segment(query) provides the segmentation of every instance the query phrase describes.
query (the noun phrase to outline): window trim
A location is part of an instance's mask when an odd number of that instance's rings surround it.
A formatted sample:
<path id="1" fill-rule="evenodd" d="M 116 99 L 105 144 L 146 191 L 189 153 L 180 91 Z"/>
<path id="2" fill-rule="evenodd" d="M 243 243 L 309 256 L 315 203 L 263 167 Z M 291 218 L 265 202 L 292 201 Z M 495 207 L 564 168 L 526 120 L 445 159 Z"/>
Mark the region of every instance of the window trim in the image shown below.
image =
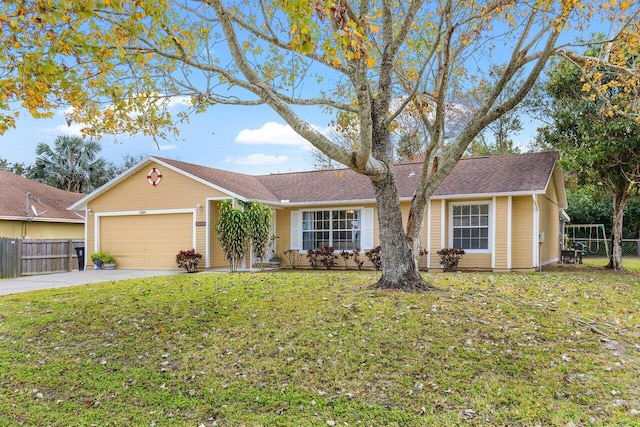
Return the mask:
<path id="1" fill-rule="evenodd" d="M 338 211 L 359 210 L 361 215 L 360 218 L 360 250 L 364 252 L 375 247 L 375 230 L 374 226 L 375 218 L 375 208 L 362 205 L 352 206 L 335 206 L 315 206 L 291 211 L 291 222 L 290 226 L 291 236 L 291 248 L 300 251 L 301 254 L 305 254 L 309 251 L 302 249 L 303 245 L 302 224 L 304 212 L 333 211 Z"/>
<path id="2" fill-rule="evenodd" d="M 334 211 L 347 211 L 352 210 L 360 212 L 358 221 L 360 222 L 359 237 L 359 245 L 362 246 L 364 241 L 363 226 L 365 211 L 365 206 L 349 206 L 347 207 L 319 207 L 299 210 L 300 214 L 299 234 L 300 238 L 300 253 L 308 253 L 309 250 L 303 249 L 304 243 L 304 235 L 305 231 L 311 231 L 303 229 L 304 217 L 304 213 L 309 212 L 329 211 L 329 214 L 331 218 Z M 333 243 L 333 228 L 329 228 L 329 239 L 332 246 L 336 246 Z M 330 218 L 331 225 L 333 220 L 334 219 Z"/>
<path id="3" fill-rule="evenodd" d="M 466 253 L 488 254 L 492 253 L 492 247 L 494 223 L 493 203 L 489 200 L 471 200 L 467 201 L 449 202 L 448 223 L 448 246 L 453 247 L 454 234 L 453 215 L 454 207 L 461 206 L 484 205 L 488 206 L 488 212 L 487 231 L 488 235 L 487 240 L 487 249 L 464 249 Z"/>

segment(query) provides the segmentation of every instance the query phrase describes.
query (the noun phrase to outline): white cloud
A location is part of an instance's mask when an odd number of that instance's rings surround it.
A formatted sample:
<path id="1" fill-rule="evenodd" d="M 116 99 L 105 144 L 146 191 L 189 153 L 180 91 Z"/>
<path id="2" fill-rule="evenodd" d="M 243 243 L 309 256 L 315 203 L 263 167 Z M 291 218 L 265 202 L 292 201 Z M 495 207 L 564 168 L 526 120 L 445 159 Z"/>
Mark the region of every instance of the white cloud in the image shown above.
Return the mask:
<path id="1" fill-rule="evenodd" d="M 186 96 L 172 96 L 168 98 L 168 102 L 167 104 L 168 108 L 170 108 L 178 106 L 190 106 L 191 104 L 191 98 Z"/>
<path id="2" fill-rule="evenodd" d="M 243 157 L 227 157 L 225 160 L 226 163 L 230 163 L 242 165 L 258 166 L 267 165 L 273 165 L 285 163 L 289 160 L 289 157 L 285 155 L 267 155 L 263 153 L 258 153 Z"/>
<path id="3" fill-rule="evenodd" d="M 87 125 L 77 123 L 73 123 L 70 125 L 64 124 L 60 124 L 52 128 L 47 129 L 51 132 L 56 135 L 65 135 L 83 137 L 82 130 Z"/>
<path id="4" fill-rule="evenodd" d="M 174 150 L 179 148 L 179 146 L 174 144 L 169 144 L 165 145 L 161 145 L 157 147 L 161 151 L 167 151 Z"/>
<path id="5" fill-rule="evenodd" d="M 306 149 L 311 149 L 311 144 L 295 132 L 290 126 L 281 124 L 274 122 L 266 122 L 261 128 L 255 129 L 244 129 L 239 132 L 235 139 L 236 143 L 256 145 L 265 145 L 269 144 L 276 145 L 287 145 L 304 147 Z"/>

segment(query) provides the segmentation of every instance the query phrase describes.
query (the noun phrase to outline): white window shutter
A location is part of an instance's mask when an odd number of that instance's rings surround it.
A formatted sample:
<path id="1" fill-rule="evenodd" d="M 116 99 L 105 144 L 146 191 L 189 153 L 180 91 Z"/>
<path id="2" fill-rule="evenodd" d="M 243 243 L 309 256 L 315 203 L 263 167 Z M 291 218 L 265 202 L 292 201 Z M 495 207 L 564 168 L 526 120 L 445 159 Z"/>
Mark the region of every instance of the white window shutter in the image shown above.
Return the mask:
<path id="1" fill-rule="evenodd" d="M 362 251 L 374 248 L 374 208 L 363 208 L 362 211 L 362 234 L 361 239 Z"/>
<path id="2" fill-rule="evenodd" d="M 290 249 L 295 250 L 302 250 L 301 243 L 301 238 L 300 234 L 301 226 L 301 221 L 302 215 L 300 211 L 291 211 L 290 233 L 290 245 L 291 245 Z"/>

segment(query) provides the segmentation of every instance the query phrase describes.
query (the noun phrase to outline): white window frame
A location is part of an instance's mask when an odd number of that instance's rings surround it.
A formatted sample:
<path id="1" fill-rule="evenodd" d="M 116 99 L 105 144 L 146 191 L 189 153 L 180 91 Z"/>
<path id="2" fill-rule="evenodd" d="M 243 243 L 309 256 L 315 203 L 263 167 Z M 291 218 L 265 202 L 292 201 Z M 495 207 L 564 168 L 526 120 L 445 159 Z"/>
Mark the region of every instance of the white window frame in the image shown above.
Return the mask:
<path id="1" fill-rule="evenodd" d="M 464 248 L 465 253 L 480 253 L 487 254 L 492 252 L 492 246 L 494 223 L 493 203 L 488 200 L 473 200 L 471 201 L 449 203 L 449 210 L 448 243 L 449 247 L 453 247 L 454 234 L 453 215 L 454 207 L 463 206 L 482 205 L 486 205 L 488 209 L 487 234 L 487 249 L 468 249 Z"/>
<path id="2" fill-rule="evenodd" d="M 306 209 L 301 211 L 301 246 L 304 247 L 304 236 L 305 232 L 309 233 L 318 232 L 327 232 L 329 240 L 327 246 L 331 246 L 336 247 L 336 242 L 333 241 L 333 236 L 334 232 L 345 231 L 350 231 L 341 229 L 335 230 L 333 227 L 334 217 L 333 219 L 334 212 L 346 212 L 351 211 L 358 212 L 358 220 L 359 225 L 357 233 L 358 241 L 356 247 L 361 249 L 363 239 L 362 236 L 362 230 L 361 226 L 364 213 L 362 208 L 352 208 L 350 207 L 346 208 L 340 207 L 338 208 L 328 208 Z M 305 212 L 306 213 L 328 212 L 329 212 L 329 229 L 315 230 L 306 230 L 303 228 Z M 344 249 L 336 248 L 337 252 Z M 303 252 L 307 252 L 308 250 L 303 248 Z M 317 248 L 313 250 L 321 249 L 322 248 Z"/>
<path id="3" fill-rule="evenodd" d="M 374 241 L 373 233 L 374 229 L 373 223 L 374 219 L 373 212 L 373 208 L 369 208 L 362 206 L 357 206 L 337 207 L 331 206 L 329 207 L 316 207 L 307 209 L 303 209 L 291 212 L 291 243 L 292 249 L 296 249 L 303 253 L 307 253 L 307 250 L 303 249 L 303 231 L 303 221 L 304 213 L 309 212 L 330 211 L 330 221 L 333 221 L 332 216 L 334 211 L 347 211 L 352 210 L 360 212 L 358 220 L 360 222 L 359 227 L 359 250 L 365 250 L 372 249 Z M 334 230 L 330 227 L 329 232 L 329 238 L 330 244 L 333 244 L 333 236 L 332 234 Z"/>

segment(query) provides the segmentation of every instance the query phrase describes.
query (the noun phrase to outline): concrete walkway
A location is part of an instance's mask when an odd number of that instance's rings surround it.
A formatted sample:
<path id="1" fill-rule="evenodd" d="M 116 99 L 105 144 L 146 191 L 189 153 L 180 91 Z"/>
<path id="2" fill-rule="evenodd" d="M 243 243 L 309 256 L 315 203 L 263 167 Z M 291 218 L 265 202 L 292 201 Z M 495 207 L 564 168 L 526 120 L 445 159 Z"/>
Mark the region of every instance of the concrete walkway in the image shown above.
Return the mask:
<path id="1" fill-rule="evenodd" d="M 56 288 L 89 284 L 93 283 L 134 278 L 182 274 L 187 274 L 183 271 L 155 270 L 125 270 L 121 269 L 107 270 L 95 270 L 92 268 L 84 271 L 76 271 L 43 275 L 25 276 L 19 278 L 9 279 L 0 279 L 0 295 L 5 295 L 36 290 Z"/>

